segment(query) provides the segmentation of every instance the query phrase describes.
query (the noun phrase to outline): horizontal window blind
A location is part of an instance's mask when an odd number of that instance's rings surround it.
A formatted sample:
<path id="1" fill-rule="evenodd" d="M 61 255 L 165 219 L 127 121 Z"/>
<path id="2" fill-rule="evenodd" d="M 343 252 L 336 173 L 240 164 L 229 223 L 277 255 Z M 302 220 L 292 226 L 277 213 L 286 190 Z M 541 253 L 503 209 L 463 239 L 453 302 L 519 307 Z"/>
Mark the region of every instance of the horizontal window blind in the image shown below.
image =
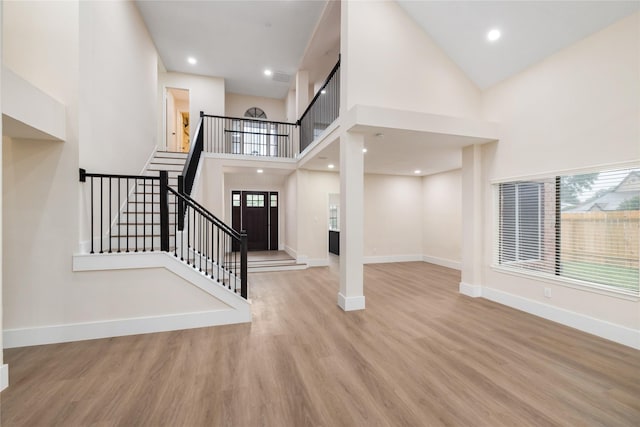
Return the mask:
<path id="1" fill-rule="evenodd" d="M 586 174 L 558 176 L 539 180 L 502 183 L 497 185 L 498 199 L 497 235 L 494 257 L 497 264 L 503 267 L 545 276 L 550 275 L 580 281 L 581 284 L 637 295 L 640 290 L 639 261 L 640 237 L 640 169 L 623 169 Z"/>

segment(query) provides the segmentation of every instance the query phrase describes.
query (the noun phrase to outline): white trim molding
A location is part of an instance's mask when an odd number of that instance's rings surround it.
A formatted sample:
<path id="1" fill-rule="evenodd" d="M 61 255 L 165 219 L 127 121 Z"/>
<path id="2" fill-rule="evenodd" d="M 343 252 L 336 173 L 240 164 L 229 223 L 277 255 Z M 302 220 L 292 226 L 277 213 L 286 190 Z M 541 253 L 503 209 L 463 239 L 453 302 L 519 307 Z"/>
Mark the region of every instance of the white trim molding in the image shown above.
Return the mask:
<path id="1" fill-rule="evenodd" d="M 479 285 L 473 285 L 462 282 L 460 282 L 459 287 L 459 293 L 467 296 L 477 298 L 477 297 L 481 297 L 483 295 L 482 290 L 483 288 Z"/>
<path id="2" fill-rule="evenodd" d="M 365 309 L 365 296 L 355 296 L 349 297 L 345 296 L 341 293 L 338 293 L 338 305 L 342 310 L 346 311 L 350 311 L 361 310 Z"/>
<path id="3" fill-rule="evenodd" d="M 462 266 L 461 261 L 458 261 L 442 258 L 425 255 L 422 255 L 422 261 L 424 262 L 433 264 L 453 269 L 461 271 Z"/>
<path id="4" fill-rule="evenodd" d="M 481 290 L 482 297 L 487 299 L 545 319 L 553 321 L 630 347 L 640 350 L 640 330 L 630 328 L 605 321 L 557 307 L 490 288 L 482 287 Z"/>
<path id="5" fill-rule="evenodd" d="M 365 256 L 363 259 L 363 264 L 389 263 L 410 262 L 415 262 L 422 261 L 422 255 L 384 255 L 382 256 Z"/>
<path id="6" fill-rule="evenodd" d="M 304 264 L 305 264 L 309 267 L 322 267 L 329 266 L 329 259 L 327 258 L 312 259 L 306 258 Z"/>
<path id="7" fill-rule="evenodd" d="M 123 319 L 59 325 L 51 325 L 38 327 L 3 330 L 3 337 L 4 348 L 10 348 L 104 338 L 161 332 L 204 327 L 251 322 L 251 310 L 224 309 L 208 311 Z"/>
<path id="8" fill-rule="evenodd" d="M 9 384 L 9 369 L 8 364 L 3 364 L 0 368 L 0 391 L 1 391 L 7 388 Z"/>

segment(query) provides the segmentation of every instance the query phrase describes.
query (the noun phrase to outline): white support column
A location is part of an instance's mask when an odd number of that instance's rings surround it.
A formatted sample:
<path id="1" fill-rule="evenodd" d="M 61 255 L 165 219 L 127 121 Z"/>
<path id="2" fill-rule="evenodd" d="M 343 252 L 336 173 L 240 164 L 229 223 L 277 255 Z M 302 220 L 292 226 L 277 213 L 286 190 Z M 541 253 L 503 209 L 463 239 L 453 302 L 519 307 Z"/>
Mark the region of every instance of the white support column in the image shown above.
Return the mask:
<path id="1" fill-rule="evenodd" d="M 472 297 L 480 297 L 482 292 L 482 258 L 483 254 L 482 239 L 483 216 L 482 177 L 481 145 L 474 145 L 463 148 L 462 159 L 462 231 L 463 235 L 462 252 L 462 274 L 459 292 Z"/>
<path id="2" fill-rule="evenodd" d="M 302 114 L 303 114 L 309 103 L 309 80 L 308 71 L 304 70 L 299 70 L 296 75 L 296 115 L 297 119 L 300 119 Z"/>
<path id="3" fill-rule="evenodd" d="M 363 151 L 365 135 L 347 132 L 340 137 L 340 291 L 338 295 L 338 305 L 346 311 L 365 309 L 365 298 L 363 292 L 363 244 L 364 186 Z"/>

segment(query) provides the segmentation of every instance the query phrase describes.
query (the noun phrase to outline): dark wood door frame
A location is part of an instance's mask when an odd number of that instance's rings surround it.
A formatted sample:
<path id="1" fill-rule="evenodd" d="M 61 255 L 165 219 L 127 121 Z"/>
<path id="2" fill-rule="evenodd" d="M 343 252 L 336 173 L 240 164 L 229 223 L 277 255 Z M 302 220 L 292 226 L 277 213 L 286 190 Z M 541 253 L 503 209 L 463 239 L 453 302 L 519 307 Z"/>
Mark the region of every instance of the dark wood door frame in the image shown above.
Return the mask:
<path id="1" fill-rule="evenodd" d="M 231 198 L 232 227 L 238 231 L 245 229 L 248 235 L 248 250 L 278 250 L 278 224 L 279 218 L 278 214 L 279 200 L 278 192 L 268 191 L 248 191 L 232 190 Z"/>

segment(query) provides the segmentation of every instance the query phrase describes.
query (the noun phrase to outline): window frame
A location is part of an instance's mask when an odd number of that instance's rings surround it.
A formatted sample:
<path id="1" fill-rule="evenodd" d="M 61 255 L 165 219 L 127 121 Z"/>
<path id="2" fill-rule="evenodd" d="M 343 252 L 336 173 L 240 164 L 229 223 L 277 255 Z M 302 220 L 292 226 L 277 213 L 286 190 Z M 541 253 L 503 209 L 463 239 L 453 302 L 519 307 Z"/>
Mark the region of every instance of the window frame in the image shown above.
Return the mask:
<path id="1" fill-rule="evenodd" d="M 640 165 L 632 163 L 608 165 L 602 167 L 583 170 L 564 171 L 559 173 L 539 175 L 517 179 L 495 180 L 490 181 L 493 197 L 493 205 L 492 220 L 493 225 L 492 260 L 490 266 L 494 271 L 568 287 L 629 300 L 638 301 L 640 297 L 640 283 L 636 283 L 634 287 L 628 289 L 618 285 L 586 280 L 564 275 L 561 267 L 563 259 L 562 243 L 561 236 L 562 231 L 561 186 L 561 178 L 571 176 L 593 173 L 610 173 L 625 170 L 633 171 L 639 169 Z M 543 204 L 547 203 L 544 192 L 549 190 L 545 186 L 545 182 L 554 182 L 555 196 L 555 248 L 553 257 L 547 259 L 553 261 L 555 268 L 551 269 L 530 269 L 519 267 L 520 261 L 513 261 L 501 262 L 502 243 L 501 238 L 501 201 L 500 186 L 503 184 L 538 181 L 541 189 L 538 194 L 538 204 L 540 214 L 538 218 L 539 226 L 538 231 L 539 255 L 548 249 L 544 247 L 546 239 L 543 234 L 547 228 L 542 229 L 544 223 L 551 220 L 550 214 Z M 607 278 L 615 278 L 615 276 L 607 276 Z"/>

